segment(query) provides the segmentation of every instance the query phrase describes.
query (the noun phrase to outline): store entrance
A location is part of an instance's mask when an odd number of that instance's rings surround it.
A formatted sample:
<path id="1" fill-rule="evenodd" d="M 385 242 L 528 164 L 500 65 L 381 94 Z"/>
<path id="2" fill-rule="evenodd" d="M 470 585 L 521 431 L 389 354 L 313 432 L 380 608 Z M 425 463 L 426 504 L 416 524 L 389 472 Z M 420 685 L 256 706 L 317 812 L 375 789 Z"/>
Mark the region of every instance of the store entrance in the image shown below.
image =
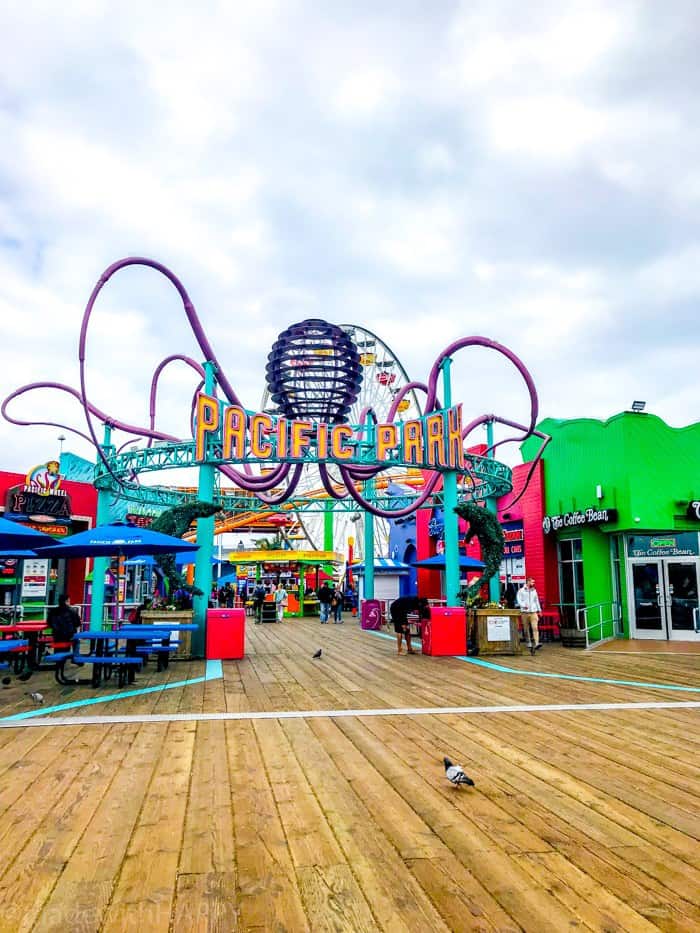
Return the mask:
<path id="1" fill-rule="evenodd" d="M 698 588 L 698 559 L 669 559 L 631 561 L 632 590 L 633 598 L 631 606 L 631 635 L 635 638 L 693 641 L 700 640 L 700 632 L 695 630 L 699 613 Z"/>

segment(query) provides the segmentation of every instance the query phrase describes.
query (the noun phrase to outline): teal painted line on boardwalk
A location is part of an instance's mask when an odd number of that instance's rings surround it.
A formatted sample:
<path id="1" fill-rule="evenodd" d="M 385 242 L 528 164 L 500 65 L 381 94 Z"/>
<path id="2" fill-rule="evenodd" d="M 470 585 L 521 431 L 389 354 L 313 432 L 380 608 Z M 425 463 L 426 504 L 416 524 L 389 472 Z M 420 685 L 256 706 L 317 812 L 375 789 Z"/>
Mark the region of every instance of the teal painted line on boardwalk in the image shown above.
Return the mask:
<path id="1" fill-rule="evenodd" d="M 222 664 L 220 660 L 206 661 L 205 675 L 198 677 L 135 690 L 125 691 L 115 694 L 87 698 L 47 707 L 41 707 L 1 718 L 4 721 L 21 720 L 44 716 L 51 713 L 80 708 L 132 697 L 150 694 L 222 678 L 223 674 Z"/>
<path id="2" fill-rule="evenodd" d="M 462 656 L 457 656 L 457 659 L 472 664 L 511 674 L 545 678 L 550 678 L 615 685 L 630 686 L 636 687 L 700 693 L 700 687 L 642 682 L 592 677 L 581 675 L 573 675 L 550 672 L 526 671 L 510 668 L 477 658 Z"/>
<path id="3" fill-rule="evenodd" d="M 524 676 L 557 679 L 615 685 L 676 691 L 700 693 L 700 687 L 642 682 L 601 678 L 579 675 L 574 675 L 551 672 L 529 671 L 511 668 L 474 657 L 460 656 L 451 656 L 455 659 L 505 673 Z M 371 634 L 394 641 L 396 636 L 371 630 Z"/>

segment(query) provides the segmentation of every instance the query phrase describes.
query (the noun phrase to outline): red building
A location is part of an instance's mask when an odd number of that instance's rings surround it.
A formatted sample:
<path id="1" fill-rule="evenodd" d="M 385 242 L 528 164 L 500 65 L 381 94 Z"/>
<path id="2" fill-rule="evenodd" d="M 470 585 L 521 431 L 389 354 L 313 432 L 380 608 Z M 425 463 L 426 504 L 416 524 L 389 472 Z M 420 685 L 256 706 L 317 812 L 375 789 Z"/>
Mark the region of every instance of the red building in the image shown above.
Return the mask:
<path id="1" fill-rule="evenodd" d="M 502 587 L 511 589 L 511 595 L 524 582 L 526 574 L 535 578 L 538 592 L 543 603 L 551 604 L 559 602 L 559 591 L 556 553 L 551 541 L 544 534 L 542 524 L 544 513 L 544 495 L 543 478 L 544 464 L 541 460 L 535 467 L 528 481 L 528 476 L 533 465 L 529 463 L 513 467 L 513 492 L 497 500 L 498 517 L 505 534 L 505 552 L 500 574 Z M 424 559 L 439 553 L 442 545 L 442 522 L 431 509 L 416 512 L 416 547 L 418 559 Z M 437 599 L 441 597 L 441 575 L 435 571 L 418 569 L 417 584 L 419 595 Z M 460 550 L 471 557 L 481 558 L 480 547 L 477 538 L 466 544 L 464 540 L 468 527 L 466 521 L 459 519 Z M 514 501 L 522 491 L 527 481 L 527 488 L 518 501 Z M 472 448 L 473 453 L 483 453 L 480 449 Z"/>
<path id="2" fill-rule="evenodd" d="M 0 471 L 0 514 L 61 540 L 65 536 L 94 527 L 96 520 L 97 492 L 91 484 L 64 480 L 58 473 L 58 461 L 50 461 L 30 469 L 27 474 Z M 59 595 L 65 591 L 76 605 L 82 603 L 87 565 L 86 558 L 21 561 L 0 558 L 0 606 L 21 602 L 29 608 L 55 604 Z"/>

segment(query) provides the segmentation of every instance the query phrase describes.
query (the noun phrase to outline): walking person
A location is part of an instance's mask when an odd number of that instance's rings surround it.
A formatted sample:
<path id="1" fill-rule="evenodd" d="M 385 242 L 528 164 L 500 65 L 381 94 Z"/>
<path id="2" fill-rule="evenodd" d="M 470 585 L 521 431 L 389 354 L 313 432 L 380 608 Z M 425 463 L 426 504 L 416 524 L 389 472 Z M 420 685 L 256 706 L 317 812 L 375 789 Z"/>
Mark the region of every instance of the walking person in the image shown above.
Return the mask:
<path id="1" fill-rule="evenodd" d="M 407 654 L 416 653 L 412 648 L 410 626 L 408 620 L 408 613 L 418 612 L 420 619 L 429 619 L 431 614 L 427 599 L 414 596 L 402 596 L 390 604 L 390 616 L 393 623 L 397 639 L 397 654 L 402 655 L 402 638 L 406 638 Z"/>
<path id="2" fill-rule="evenodd" d="M 255 622 L 257 624 L 262 622 L 262 609 L 265 597 L 265 589 L 259 580 L 253 591 L 253 606 Z"/>
<path id="3" fill-rule="evenodd" d="M 333 592 L 325 581 L 318 590 L 319 607 L 320 621 L 323 625 L 327 623 L 330 615 Z"/>
<path id="4" fill-rule="evenodd" d="M 274 596 L 276 608 L 277 622 L 280 623 L 283 621 L 285 610 L 288 604 L 288 595 L 283 583 L 281 581 L 275 592 Z"/>
<path id="5" fill-rule="evenodd" d="M 523 635 L 532 654 L 542 647 L 539 637 L 538 625 L 539 621 L 539 614 L 542 610 L 538 594 L 535 585 L 534 577 L 527 577 L 525 585 L 517 592 L 517 603 L 522 615 Z"/>
<path id="6" fill-rule="evenodd" d="M 343 596 L 339 586 L 336 586 L 332 593 L 331 604 L 331 608 L 333 612 L 334 620 L 334 624 L 342 624 Z"/>

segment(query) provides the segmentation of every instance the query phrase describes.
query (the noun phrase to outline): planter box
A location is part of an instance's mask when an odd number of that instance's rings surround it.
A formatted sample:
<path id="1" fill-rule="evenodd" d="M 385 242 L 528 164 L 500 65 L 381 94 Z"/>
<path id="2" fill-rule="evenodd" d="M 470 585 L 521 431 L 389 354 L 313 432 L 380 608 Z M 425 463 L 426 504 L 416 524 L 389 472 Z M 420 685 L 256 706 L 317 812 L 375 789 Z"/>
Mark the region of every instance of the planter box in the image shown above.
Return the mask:
<path id="1" fill-rule="evenodd" d="M 141 624 L 155 624 L 159 626 L 167 627 L 168 623 L 177 624 L 190 624 L 193 620 L 193 610 L 176 610 L 172 611 L 146 610 L 141 613 Z M 191 648 L 192 631 L 176 633 L 180 643 L 178 649 L 172 657 L 176 659 L 190 659 L 192 655 Z"/>
<path id="2" fill-rule="evenodd" d="M 518 655 L 522 653 L 518 631 L 521 613 L 517 610 L 501 609 L 494 607 L 473 610 L 468 614 L 469 624 L 474 636 L 473 640 L 477 643 L 479 655 Z"/>

